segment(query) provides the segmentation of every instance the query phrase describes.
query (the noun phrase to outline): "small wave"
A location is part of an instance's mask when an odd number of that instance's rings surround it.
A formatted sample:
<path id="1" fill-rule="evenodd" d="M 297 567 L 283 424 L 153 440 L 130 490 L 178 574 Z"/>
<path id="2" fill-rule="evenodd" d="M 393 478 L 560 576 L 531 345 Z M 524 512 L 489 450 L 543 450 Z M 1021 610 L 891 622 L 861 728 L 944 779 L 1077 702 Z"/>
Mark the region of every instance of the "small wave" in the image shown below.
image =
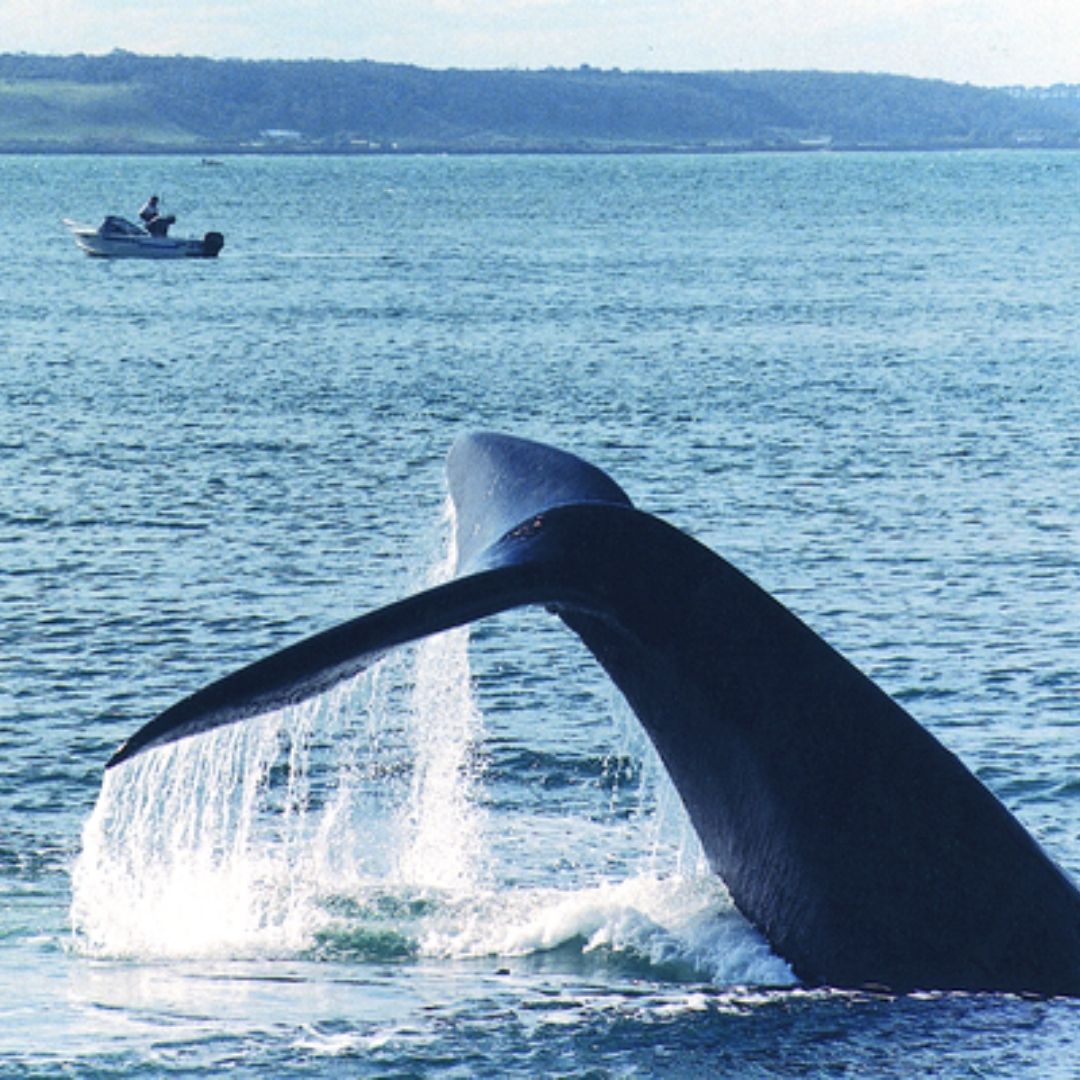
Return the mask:
<path id="1" fill-rule="evenodd" d="M 298 953 L 303 959 L 334 963 L 395 963 L 429 960 L 490 966 L 502 973 L 546 973 L 668 983 L 709 984 L 716 986 L 788 986 L 796 982 L 789 969 L 734 909 L 720 883 L 714 877 L 660 878 L 645 876 L 566 891 L 554 889 L 506 889 L 469 894 L 371 892 L 325 898 L 309 945 Z"/>
<path id="2" fill-rule="evenodd" d="M 313 945 L 301 953 L 301 958 L 318 961 L 379 963 L 397 962 L 414 959 L 419 951 L 417 942 L 406 934 L 390 929 L 366 926 L 347 927 L 329 927 L 315 932 Z"/>
<path id="3" fill-rule="evenodd" d="M 312 943 L 302 954 L 303 958 L 316 961 L 389 963 L 412 960 L 420 954 L 419 927 L 424 920 L 436 914 L 441 906 L 435 896 L 409 893 L 394 894 L 379 889 L 355 896 L 335 895 L 323 898 L 319 905 L 324 915 L 313 935 Z"/>
<path id="4" fill-rule="evenodd" d="M 488 957 L 523 961 L 522 967 L 581 971 L 616 970 L 634 977 L 728 985 L 745 984 L 787 985 L 795 981 L 788 967 L 773 955 L 764 941 L 735 910 L 719 881 L 711 876 L 663 878 L 643 876 L 568 892 L 553 890 L 517 890 L 474 899 L 427 923 L 420 943 L 425 955 L 458 959 Z"/>

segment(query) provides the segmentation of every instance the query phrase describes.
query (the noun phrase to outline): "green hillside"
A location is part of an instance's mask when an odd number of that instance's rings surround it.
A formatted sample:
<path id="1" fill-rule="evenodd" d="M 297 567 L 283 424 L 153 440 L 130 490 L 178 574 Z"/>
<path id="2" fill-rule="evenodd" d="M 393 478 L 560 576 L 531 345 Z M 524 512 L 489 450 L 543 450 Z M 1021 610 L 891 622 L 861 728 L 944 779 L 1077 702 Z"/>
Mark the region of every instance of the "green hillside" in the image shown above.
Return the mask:
<path id="1" fill-rule="evenodd" d="M 495 151 L 564 150 L 725 150 L 785 148 L 934 148 L 1080 145 L 1080 111 L 1057 108 L 1039 98 L 936 81 L 891 76 L 808 72 L 660 73 L 591 69 L 528 71 L 442 71 L 362 61 L 218 61 L 114 52 L 106 56 L 45 57 L 0 54 L 0 150 L 131 150 L 238 151 L 256 149 L 342 151 L 400 150 Z"/>
<path id="2" fill-rule="evenodd" d="M 147 131 L 142 104 L 143 90 L 138 84 L 121 82 L 101 84 L 54 79 L 42 80 L 0 80 L 0 145 L 16 143 L 32 148 L 50 148 L 58 144 L 72 147 L 110 145 L 121 147 L 137 144 L 194 145 L 199 137 L 173 123 L 155 124 L 153 131 Z"/>

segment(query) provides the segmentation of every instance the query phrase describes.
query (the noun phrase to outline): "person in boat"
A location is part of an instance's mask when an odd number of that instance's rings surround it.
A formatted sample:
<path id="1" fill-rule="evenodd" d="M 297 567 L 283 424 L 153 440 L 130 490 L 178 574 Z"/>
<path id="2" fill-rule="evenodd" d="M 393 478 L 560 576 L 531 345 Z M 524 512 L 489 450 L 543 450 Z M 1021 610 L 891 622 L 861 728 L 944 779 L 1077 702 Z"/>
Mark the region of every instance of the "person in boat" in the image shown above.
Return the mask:
<path id="1" fill-rule="evenodd" d="M 152 221 L 160 216 L 159 195 L 153 194 L 144 204 L 140 210 L 138 216 L 146 226 Z"/>
<path id="2" fill-rule="evenodd" d="M 160 208 L 159 195 L 153 194 L 139 211 L 139 217 L 151 235 L 163 237 L 167 235 L 169 226 L 175 221 L 175 217 L 161 215 Z"/>

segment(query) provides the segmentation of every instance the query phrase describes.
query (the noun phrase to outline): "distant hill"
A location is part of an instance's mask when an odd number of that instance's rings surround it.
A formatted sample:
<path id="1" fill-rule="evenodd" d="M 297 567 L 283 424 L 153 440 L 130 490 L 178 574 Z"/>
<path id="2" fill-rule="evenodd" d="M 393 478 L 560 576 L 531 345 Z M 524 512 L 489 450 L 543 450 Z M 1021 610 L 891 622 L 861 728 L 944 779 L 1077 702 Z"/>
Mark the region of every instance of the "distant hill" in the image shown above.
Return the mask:
<path id="1" fill-rule="evenodd" d="M 518 71 L 435 70 L 373 62 L 212 60 L 180 57 L 147 57 L 119 51 L 103 56 L 0 55 L 0 150 L 91 150 L 224 152 L 249 150 L 355 152 L 399 150 L 488 151 L 740 150 L 747 149 L 850 148 L 1080 147 L 1080 112 L 1038 95 L 894 76 L 808 72 L 659 73 L 593 69 Z"/>

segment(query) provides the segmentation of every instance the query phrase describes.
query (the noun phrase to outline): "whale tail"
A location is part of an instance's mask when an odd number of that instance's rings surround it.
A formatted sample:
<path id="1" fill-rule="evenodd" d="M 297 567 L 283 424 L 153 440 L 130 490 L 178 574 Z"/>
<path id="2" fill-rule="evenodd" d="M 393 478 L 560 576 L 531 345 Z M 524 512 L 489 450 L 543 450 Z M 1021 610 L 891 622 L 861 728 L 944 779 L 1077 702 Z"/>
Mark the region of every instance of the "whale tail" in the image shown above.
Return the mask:
<path id="1" fill-rule="evenodd" d="M 1001 804 L 961 763 L 872 682 L 778 602 L 717 555 L 675 528 L 635 508 L 620 487 L 599 469 L 564 451 L 505 435 L 477 434 L 458 439 L 448 460 L 449 488 L 457 510 L 458 575 L 454 580 L 311 637 L 215 682 L 168 709 L 131 737 L 109 762 L 112 767 L 150 748 L 307 699 L 362 670 L 394 647 L 513 607 L 544 604 L 580 637 L 626 696 L 669 772 L 713 868 L 724 880 L 735 903 L 806 983 L 849 987 L 1025 991 L 1046 994 L 1080 994 L 1080 893 Z"/>

